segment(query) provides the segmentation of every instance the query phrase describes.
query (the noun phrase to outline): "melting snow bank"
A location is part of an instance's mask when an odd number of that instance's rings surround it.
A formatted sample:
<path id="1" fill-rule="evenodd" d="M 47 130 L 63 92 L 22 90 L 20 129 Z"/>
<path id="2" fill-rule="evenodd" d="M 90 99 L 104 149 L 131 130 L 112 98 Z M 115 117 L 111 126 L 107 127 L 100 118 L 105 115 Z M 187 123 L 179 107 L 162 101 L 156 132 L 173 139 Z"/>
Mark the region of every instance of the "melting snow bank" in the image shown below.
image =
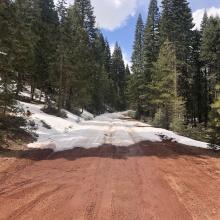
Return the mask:
<path id="1" fill-rule="evenodd" d="M 89 148 L 98 147 L 104 144 L 110 144 L 116 146 L 128 146 L 143 141 L 160 142 L 165 138 L 170 139 L 174 142 L 177 142 L 181 144 L 203 148 L 209 148 L 208 144 L 178 135 L 171 131 L 152 127 L 144 123 L 130 120 L 126 120 L 125 112 L 121 113 L 104 114 L 89 121 L 85 121 L 84 118 L 79 117 L 66 111 L 68 118 L 64 119 L 55 116 L 49 115 L 41 111 L 42 105 L 29 104 L 20 101 L 20 105 L 27 111 L 28 109 L 32 115 L 28 118 L 29 122 L 34 122 L 36 129 L 35 133 L 39 136 L 37 142 L 29 144 L 28 147 L 33 148 L 50 148 L 56 151 L 61 151 L 71 149 L 78 147 Z M 86 118 L 92 114 L 86 112 L 87 115 L 81 116 Z"/>

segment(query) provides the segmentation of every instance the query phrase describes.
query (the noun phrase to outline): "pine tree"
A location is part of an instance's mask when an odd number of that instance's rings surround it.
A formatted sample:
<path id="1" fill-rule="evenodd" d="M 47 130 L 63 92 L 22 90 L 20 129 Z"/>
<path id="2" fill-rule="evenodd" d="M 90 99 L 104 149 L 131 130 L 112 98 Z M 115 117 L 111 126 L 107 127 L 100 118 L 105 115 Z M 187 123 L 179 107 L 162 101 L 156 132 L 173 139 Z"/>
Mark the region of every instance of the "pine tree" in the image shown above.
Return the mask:
<path id="1" fill-rule="evenodd" d="M 151 0 L 149 8 L 147 21 L 146 26 L 144 32 L 143 56 L 144 72 L 146 80 L 146 82 L 151 82 L 152 76 L 152 70 L 153 62 L 156 62 L 158 56 L 159 48 L 159 19 L 160 19 L 158 6 L 157 5 L 157 0 Z"/>
<path id="2" fill-rule="evenodd" d="M 131 74 L 130 69 L 128 64 L 127 63 L 125 71 L 126 77 L 129 77 Z"/>
<path id="3" fill-rule="evenodd" d="M 144 114 L 149 117 L 152 117 L 155 111 L 153 107 L 151 106 L 150 105 L 151 99 L 150 101 L 151 91 L 150 87 L 152 80 L 152 73 L 153 63 L 156 62 L 158 56 L 159 50 L 159 18 L 160 20 L 159 10 L 157 4 L 157 0 L 151 0 L 150 3 L 149 7 L 147 20 L 146 25 L 144 30 L 143 49 L 143 63 L 144 71 L 143 69 L 144 74 L 142 78 L 142 84 L 139 88 L 141 95 L 140 94 L 141 101 L 141 105 L 142 111 L 138 114 Z"/>
<path id="4" fill-rule="evenodd" d="M 220 81 L 220 76 L 219 78 L 220 72 L 219 68 L 220 66 L 220 21 L 219 17 L 215 18 L 212 17 L 207 20 L 206 24 L 202 33 L 201 48 L 201 52 L 200 57 L 203 66 L 202 69 L 205 79 L 205 100 L 206 104 L 205 115 L 205 122 L 207 125 L 208 121 L 208 113 L 215 98 L 215 87 Z"/>
<path id="5" fill-rule="evenodd" d="M 29 76 L 34 69 L 33 70 L 34 62 L 34 49 L 36 40 L 36 36 L 32 30 L 34 17 L 34 13 L 33 9 L 34 5 L 32 0 L 16 0 L 14 5 L 15 9 L 14 26 L 15 24 L 15 36 L 16 40 L 14 52 L 15 52 L 14 69 L 17 73 L 17 80 L 16 78 L 17 89 L 16 93 L 17 95 L 22 91 L 24 83 L 26 82 L 27 84 L 27 80 Z"/>
<path id="6" fill-rule="evenodd" d="M 104 61 L 105 69 L 108 74 L 110 74 L 111 62 L 111 52 L 108 40 L 106 38 L 105 40 L 105 44 L 104 57 Z"/>
<path id="7" fill-rule="evenodd" d="M 177 68 L 180 73 L 178 81 L 179 88 L 178 89 L 179 93 L 183 98 L 185 102 L 187 111 L 190 111 L 190 104 L 191 100 L 189 99 L 188 92 L 190 89 L 190 83 L 189 83 L 192 79 L 191 73 L 189 72 L 190 66 L 189 62 L 190 56 L 190 51 L 192 36 L 193 21 L 191 9 L 189 7 L 189 3 L 185 0 L 162 0 L 162 12 L 160 26 L 160 40 L 162 44 L 167 39 L 174 44 L 175 49 L 177 58 L 179 61 Z"/>
<path id="8" fill-rule="evenodd" d="M 220 96 L 219 94 L 220 88 L 219 84 L 216 88 L 215 93 L 216 91 L 216 98 L 214 104 L 212 104 L 212 109 L 209 116 L 210 120 L 209 121 L 209 128 L 210 144 L 211 142 L 210 146 L 212 149 L 216 149 L 220 144 Z"/>
<path id="9" fill-rule="evenodd" d="M 87 108 L 93 113 L 98 114 L 104 111 L 104 98 L 105 94 L 103 91 L 105 90 L 104 87 L 108 80 L 107 72 L 109 72 L 110 65 L 109 58 L 110 52 L 109 45 L 106 45 L 106 41 L 100 31 L 95 28 L 95 18 L 92 6 L 90 0 L 83 1 L 81 0 L 76 0 L 74 5 L 76 9 L 78 14 L 81 27 L 86 32 L 88 37 L 89 55 L 87 59 L 88 68 L 87 73 L 89 74 L 87 79 L 88 89 L 91 98 Z"/>
<path id="10" fill-rule="evenodd" d="M 80 21 L 82 26 L 86 31 L 88 34 L 90 43 L 92 43 L 95 41 L 96 35 L 95 21 L 94 10 L 91 4 L 91 1 L 89 0 L 75 0 L 75 8 L 76 6 L 80 17 Z"/>
<path id="11" fill-rule="evenodd" d="M 141 101 L 140 97 L 141 95 L 140 86 L 144 85 L 143 64 L 143 42 L 144 26 L 141 14 L 139 14 L 136 26 L 135 37 L 133 48 L 132 61 L 132 66 L 131 68 L 134 75 L 130 78 L 128 85 L 128 94 L 129 102 L 130 106 L 136 110 L 137 110 L 138 119 L 141 114 L 142 110 L 141 105 Z"/>
<path id="12" fill-rule="evenodd" d="M 66 1 L 64 0 L 60 0 L 58 1 L 57 10 L 59 18 L 59 33 L 57 50 L 58 60 L 58 73 L 59 78 L 58 82 L 59 86 L 58 107 L 58 111 L 60 112 L 64 104 L 64 89 L 66 85 L 65 82 L 65 78 L 67 77 L 68 61 L 69 61 L 68 58 L 69 58 L 67 52 L 68 45 L 66 45 L 66 41 L 67 41 L 66 37 L 68 36 L 68 33 L 66 29 L 67 11 L 66 5 Z"/>
<path id="13" fill-rule="evenodd" d="M 204 108 L 204 116 L 203 123 L 204 121 L 206 126 L 207 126 L 208 120 L 208 115 L 210 107 L 208 101 L 208 81 L 206 65 L 205 61 L 201 59 L 201 48 L 202 40 L 204 32 L 206 25 L 207 25 L 208 19 L 207 11 L 205 10 L 203 17 L 202 24 L 201 22 L 201 27 L 200 36 L 201 34 L 200 40 L 200 44 L 199 59 L 201 64 L 200 69 L 200 70 L 202 73 L 204 80 L 203 102 Z"/>
<path id="14" fill-rule="evenodd" d="M 47 101 L 49 103 L 50 98 L 49 96 L 53 93 L 53 89 L 51 85 L 51 79 L 53 76 L 56 60 L 57 36 L 58 38 L 57 34 L 59 21 L 58 17 L 53 0 L 38 0 L 36 6 L 38 11 L 39 9 L 38 15 L 39 15 L 35 25 L 34 31 L 38 38 L 35 49 L 35 73 L 32 82 L 32 92 L 34 92 L 34 88 L 39 88 L 44 91 L 46 95 Z"/>
<path id="15" fill-rule="evenodd" d="M 92 77 L 90 83 L 91 83 L 91 87 L 92 101 L 91 106 L 95 114 L 99 114 L 104 112 L 105 108 L 104 104 L 105 92 L 105 87 L 107 83 L 108 74 L 107 73 L 105 69 L 105 57 L 106 43 L 103 34 L 99 31 L 97 31 L 96 36 L 96 38 L 94 42 L 94 59 L 93 72 Z"/>
<path id="16" fill-rule="evenodd" d="M 78 8 L 74 5 L 68 8 L 67 15 L 67 30 L 68 36 L 66 42 L 68 49 L 68 56 L 70 63 L 71 69 L 67 72 L 69 72 L 67 80 L 65 87 L 66 92 L 66 96 L 65 107 L 70 110 L 75 110 L 79 108 L 83 110 L 84 108 L 88 106 L 91 101 L 90 87 L 90 83 L 89 83 L 91 75 L 90 72 L 92 68 L 91 54 L 91 50 L 89 46 L 88 35 L 84 28 L 82 26 L 81 19 Z"/>
<path id="17" fill-rule="evenodd" d="M 184 60 L 186 58 L 183 56 L 187 55 L 188 51 L 189 50 L 187 46 L 190 44 L 191 35 L 193 26 L 194 26 L 192 22 L 193 21 L 191 9 L 189 7 L 189 3 L 185 0 L 163 0 L 162 3 L 162 11 L 160 25 L 160 35 L 161 43 L 162 43 L 168 39 L 171 42 L 175 45 L 177 52 L 177 56 L 180 60 Z"/>
<path id="18" fill-rule="evenodd" d="M 105 81 L 106 82 L 104 86 L 104 103 L 106 110 L 108 110 L 112 111 L 114 109 L 113 102 L 114 104 L 114 99 L 116 95 L 114 90 L 112 78 L 111 80 L 111 53 L 109 43 L 107 39 L 105 39 L 104 59 L 105 75 L 106 73 L 105 78 L 106 78 Z"/>
<path id="19" fill-rule="evenodd" d="M 161 48 L 157 62 L 154 65 L 152 90 L 154 95 L 153 100 L 151 104 L 157 106 L 157 112 L 155 116 L 156 121 L 157 125 L 161 126 L 168 129 L 172 126 L 176 130 L 182 125 L 183 121 L 183 115 L 182 100 L 180 96 L 179 98 L 178 91 L 178 74 L 177 67 L 178 59 L 177 61 L 174 45 L 168 41 L 166 41 Z"/>
<path id="20" fill-rule="evenodd" d="M 125 90 L 126 88 L 126 80 L 125 67 L 121 49 L 117 42 L 112 56 L 111 67 L 111 78 L 114 84 L 114 89 L 116 92 L 116 94 L 115 103 L 112 105 L 115 106 L 116 110 L 125 110 L 126 106 Z"/>
<path id="21" fill-rule="evenodd" d="M 143 57 L 142 53 L 143 43 L 143 34 L 144 26 L 141 14 L 139 14 L 136 26 L 135 37 L 133 48 L 132 61 L 132 72 L 139 75 L 143 73 Z"/>
<path id="22" fill-rule="evenodd" d="M 189 83 L 190 87 L 189 91 L 191 95 L 188 99 L 189 107 L 188 114 L 188 118 L 192 118 L 191 119 L 190 123 L 196 126 L 198 122 L 199 123 L 200 123 L 204 122 L 205 118 L 204 112 L 205 112 L 206 107 L 204 103 L 205 99 L 205 80 L 206 80 L 201 70 L 202 66 L 202 63 L 200 59 L 201 34 L 199 30 L 194 30 L 193 33 L 191 46 L 190 59 L 189 58 L 190 70 L 192 78 L 192 79 Z"/>
<path id="23" fill-rule="evenodd" d="M 0 2 L 0 36 L 0 108 L 3 116 L 4 118 L 8 110 L 13 106 L 14 102 L 14 89 L 13 85 L 16 78 L 16 74 L 13 70 L 13 63 L 15 59 L 14 48 L 15 50 L 15 40 L 14 21 L 13 19 L 15 15 L 15 12 L 14 3 L 8 0 L 4 0 Z"/>
<path id="24" fill-rule="evenodd" d="M 206 9 L 203 16 L 203 19 L 201 25 L 201 32 L 202 34 L 207 24 L 208 20 L 208 15 Z"/>

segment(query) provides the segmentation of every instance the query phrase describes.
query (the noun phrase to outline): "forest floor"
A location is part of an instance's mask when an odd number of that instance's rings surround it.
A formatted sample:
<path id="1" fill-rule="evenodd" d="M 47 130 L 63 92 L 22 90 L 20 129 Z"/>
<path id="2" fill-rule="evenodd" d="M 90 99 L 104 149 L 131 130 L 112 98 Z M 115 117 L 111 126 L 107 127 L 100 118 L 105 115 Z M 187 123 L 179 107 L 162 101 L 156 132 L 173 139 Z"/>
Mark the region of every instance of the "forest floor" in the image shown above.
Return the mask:
<path id="1" fill-rule="evenodd" d="M 160 220 L 193 219 L 203 220 L 207 219 L 214 220 L 220 219 L 220 154 L 210 150 L 182 145 L 171 141 L 153 142 L 145 141 L 134 144 L 126 147 L 116 146 L 108 144 L 88 149 L 80 148 L 58 152 L 45 149 L 8 149 L 0 153 L 0 220 L 10 219 L 59 220 L 129 220 L 141 220 L 156 219 Z M 111 131 L 109 131 L 107 139 L 111 142 Z M 132 139 L 132 133 L 128 133 Z"/>

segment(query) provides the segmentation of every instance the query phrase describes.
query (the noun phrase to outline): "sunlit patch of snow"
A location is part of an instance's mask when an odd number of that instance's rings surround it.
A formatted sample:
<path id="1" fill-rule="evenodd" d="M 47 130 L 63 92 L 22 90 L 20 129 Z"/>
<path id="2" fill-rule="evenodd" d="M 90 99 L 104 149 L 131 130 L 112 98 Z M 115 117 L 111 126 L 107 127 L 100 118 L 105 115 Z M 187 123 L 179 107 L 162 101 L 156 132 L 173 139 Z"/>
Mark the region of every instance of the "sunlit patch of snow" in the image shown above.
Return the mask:
<path id="1" fill-rule="evenodd" d="M 38 105 L 19 102 L 22 107 L 27 111 L 28 110 L 32 113 L 28 120 L 33 120 L 37 126 L 36 132 L 39 137 L 37 141 L 28 145 L 31 148 L 50 148 L 56 151 L 61 151 L 76 148 L 74 147 L 92 148 L 101 146 L 104 144 L 110 144 L 116 146 L 129 146 L 142 141 L 161 142 L 162 140 L 161 136 L 166 137 L 172 141 L 191 146 L 203 148 L 209 148 L 207 143 L 194 140 L 175 134 L 174 132 L 163 129 L 151 127 L 152 126 L 139 122 L 130 120 L 126 120 L 126 112 L 120 113 L 108 113 L 97 117 L 92 120 L 88 121 L 71 113 L 66 111 L 68 118 L 64 119 L 55 116 L 49 115 L 41 111 L 42 105 Z M 51 126 L 51 129 L 48 129 L 43 126 L 42 121 Z M 92 116 L 89 112 L 85 113 Z"/>

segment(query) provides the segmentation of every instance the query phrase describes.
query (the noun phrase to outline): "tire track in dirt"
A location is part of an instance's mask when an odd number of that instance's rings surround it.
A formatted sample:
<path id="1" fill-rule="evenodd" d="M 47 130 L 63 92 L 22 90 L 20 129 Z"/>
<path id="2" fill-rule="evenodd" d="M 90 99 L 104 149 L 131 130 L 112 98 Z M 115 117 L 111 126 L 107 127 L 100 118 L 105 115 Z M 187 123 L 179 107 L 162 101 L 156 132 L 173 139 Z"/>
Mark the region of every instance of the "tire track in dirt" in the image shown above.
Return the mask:
<path id="1" fill-rule="evenodd" d="M 142 191 L 141 195 L 147 195 L 141 199 L 144 205 L 145 203 L 145 207 L 148 207 L 148 212 L 143 214 L 145 217 L 148 216 L 147 219 L 155 219 L 155 206 L 159 213 L 166 212 L 169 217 L 165 218 L 162 214 L 160 219 L 187 219 L 193 219 L 183 203 L 178 197 L 172 187 L 168 184 L 166 180 L 161 173 L 154 157 L 144 157 L 143 158 L 144 154 L 142 150 L 145 146 L 148 146 L 144 142 L 140 144 L 139 141 L 138 135 L 131 126 L 128 131 L 129 134 L 135 143 L 139 143 L 131 147 L 129 152 L 129 156 L 137 156 L 134 160 L 136 164 L 136 173 L 138 173 L 140 185 L 142 186 Z M 165 195 L 166 201 L 161 200 L 160 202 L 165 205 L 161 207 L 157 207 L 158 200 L 164 197 L 161 195 Z M 165 206 L 168 200 L 170 204 L 175 204 L 174 209 L 170 213 L 170 207 Z M 157 186 L 157 191 L 153 190 L 153 188 L 146 188 L 146 186 Z"/>
<path id="2" fill-rule="evenodd" d="M 160 169 L 163 171 L 165 178 L 167 182 L 175 192 L 179 199 L 183 203 L 194 219 L 207 219 L 216 220 L 220 219 L 220 213 L 219 209 L 220 205 L 220 199 L 219 195 L 220 189 L 220 176 L 218 172 L 213 172 L 216 174 L 211 175 L 209 171 L 211 169 L 214 171 L 216 171 L 220 169 L 210 162 L 211 158 L 206 157 L 202 158 L 203 157 L 183 156 L 175 160 L 167 159 L 165 167 Z M 185 146 L 178 146 L 181 147 Z"/>
<path id="3" fill-rule="evenodd" d="M 12 213 L 10 215 L 7 219 L 10 220 L 19 219 L 23 214 L 27 214 L 26 213 L 31 211 L 33 207 L 34 207 L 40 202 L 51 195 L 55 193 L 60 189 L 61 189 L 61 186 L 60 186 L 50 191 L 45 192 L 41 194 L 36 198 L 30 202 L 23 206 L 18 209 L 17 209 Z"/>
<path id="4" fill-rule="evenodd" d="M 86 203 L 85 209 L 84 212 L 84 218 L 85 220 L 89 219 L 88 220 L 96 219 L 96 217 L 98 213 L 101 201 L 101 198 L 104 191 L 103 187 L 105 187 L 109 170 L 108 164 L 106 163 L 106 159 L 99 159 L 99 163 L 94 174 L 94 177 L 93 182 L 91 185 L 90 191 L 88 195 L 88 200 Z M 104 176 L 103 176 L 100 178 L 99 174 L 104 172 L 102 170 L 106 171 L 105 172 Z"/>
<path id="5" fill-rule="evenodd" d="M 185 148 L 174 143 L 150 143 L 145 142 L 139 143 L 138 133 L 130 126 L 123 128 L 126 137 L 130 137 L 136 144 L 126 147 L 112 146 L 115 131 L 122 129 L 111 123 L 103 137 L 104 145 L 98 148 L 86 149 L 79 148 L 64 152 L 55 153 L 50 156 L 50 160 L 38 161 L 22 170 L 10 172 L 10 183 L 4 182 L 0 187 L 0 219 L 33 220 L 43 219 L 48 220 L 144 220 L 152 219 L 165 220 L 181 219 L 186 220 L 196 219 L 201 220 L 205 219 L 216 220 L 220 219 L 219 195 L 218 191 L 220 184 L 218 169 L 213 165 L 218 162 L 216 158 L 204 158 L 189 155 L 186 148 L 181 155 L 177 147 Z M 212 186 L 207 186 L 205 191 L 203 185 L 211 180 Z M 210 173 L 210 169 L 216 171 Z"/>
<path id="6" fill-rule="evenodd" d="M 107 131 L 105 134 L 104 145 L 100 150 L 101 157 L 102 157 L 94 175 L 94 180 L 90 190 L 89 199 L 85 210 L 84 217 L 85 220 L 97 220 L 112 219 L 113 212 L 112 207 L 112 197 L 111 193 L 109 194 L 108 192 L 111 192 L 111 184 L 110 184 L 112 176 L 112 159 L 110 159 L 114 157 L 114 151 L 106 151 L 107 148 L 112 148 L 113 128 L 114 128 L 113 123 L 112 121 Z M 101 213 L 100 215 L 100 211 L 101 209 Z M 112 216 L 109 218 L 107 217 Z M 104 218 L 102 217 L 105 216 Z"/>

